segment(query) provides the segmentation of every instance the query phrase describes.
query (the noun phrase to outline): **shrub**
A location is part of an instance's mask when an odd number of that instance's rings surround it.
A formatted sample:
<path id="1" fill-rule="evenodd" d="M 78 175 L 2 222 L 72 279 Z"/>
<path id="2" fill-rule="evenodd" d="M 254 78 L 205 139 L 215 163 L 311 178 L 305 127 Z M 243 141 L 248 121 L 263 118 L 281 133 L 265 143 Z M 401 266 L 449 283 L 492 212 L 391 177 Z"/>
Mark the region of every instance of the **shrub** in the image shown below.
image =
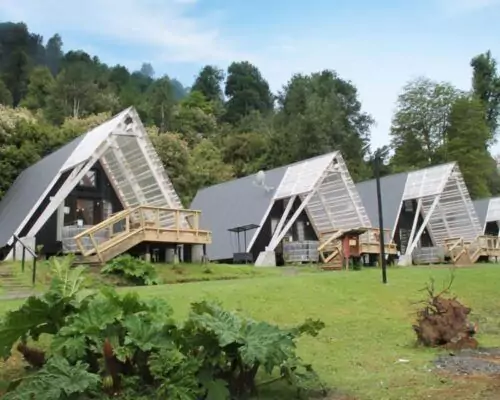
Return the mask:
<path id="1" fill-rule="evenodd" d="M 75 273 L 68 269 L 64 279 L 56 278 L 49 290 L 41 297 L 30 297 L 19 310 L 8 312 L 0 327 L 0 347 L 3 358 L 9 356 L 16 341 L 22 344 L 25 360 L 33 366 L 33 372 L 12 382 L 5 399 L 30 399 L 47 400 L 95 398 L 114 396 L 121 398 L 165 398 L 181 400 L 244 398 L 258 391 L 257 376 L 267 375 L 286 381 L 301 393 L 308 389 L 317 389 L 321 385 L 311 366 L 303 363 L 296 354 L 296 340 L 301 334 L 317 335 L 324 325 L 321 321 L 309 320 L 295 328 L 285 329 L 263 322 L 254 321 L 224 310 L 219 305 L 204 302 L 192 304 L 188 320 L 180 326 L 172 318 L 173 311 L 167 303 L 157 299 L 142 302 L 134 292 L 119 296 L 111 287 L 88 293 L 81 286 L 81 270 Z M 44 352 L 37 348 L 37 342 L 41 332 L 51 336 L 50 351 Z M 26 340 L 30 336 L 34 341 L 33 347 L 28 347 Z"/>
<path id="2" fill-rule="evenodd" d="M 124 278 L 128 282 L 134 285 L 155 285 L 160 283 L 155 269 L 152 263 L 146 261 L 141 259 L 135 258 L 127 254 L 115 258 L 101 269 L 101 273 L 106 274 L 113 274 Z"/>
<path id="3" fill-rule="evenodd" d="M 213 274 L 214 271 L 213 270 L 209 264 L 207 264 L 203 266 L 203 271 L 202 269 L 203 274 Z"/>

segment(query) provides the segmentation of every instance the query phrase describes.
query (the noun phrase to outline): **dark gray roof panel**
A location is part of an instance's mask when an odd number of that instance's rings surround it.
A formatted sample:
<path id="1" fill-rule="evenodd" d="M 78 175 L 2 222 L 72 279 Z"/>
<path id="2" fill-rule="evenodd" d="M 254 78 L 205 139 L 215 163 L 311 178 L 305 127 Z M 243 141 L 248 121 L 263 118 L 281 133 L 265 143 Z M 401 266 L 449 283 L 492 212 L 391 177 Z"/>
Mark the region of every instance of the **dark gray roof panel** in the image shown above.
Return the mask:
<path id="1" fill-rule="evenodd" d="M 403 196 L 408 173 L 399 173 L 381 178 L 382 209 L 384 222 L 384 229 L 393 229 L 396 223 Z M 378 228 L 379 226 L 377 197 L 376 186 L 376 179 L 362 182 L 355 184 L 359 194 L 373 227 Z"/>
<path id="2" fill-rule="evenodd" d="M 243 225 L 252 224 L 260 225 L 273 197 L 275 190 L 283 178 L 288 166 L 266 171 L 265 184 L 274 189 L 267 192 L 264 188 L 254 185 L 255 175 L 249 176 L 202 189 L 198 192 L 191 205 L 191 209 L 202 210 L 200 223 L 201 227 L 212 231 L 212 244 L 207 247 L 207 252 L 210 259 L 219 260 L 232 258 L 234 252 L 238 251 L 236 234 L 227 231 L 228 229 Z M 247 245 L 256 231 L 256 230 L 252 230 L 247 233 Z M 240 233 L 241 243 L 241 250 L 244 251 L 243 234 Z"/>
<path id="3" fill-rule="evenodd" d="M 491 199 L 487 198 L 488 199 L 482 199 L 473 201 L 474 207 L 476 211 L 476 213 L 479 219 L 480 225 L 484 228 L 486 222 L 487 214 L 489 203 Z"/>
<path id="4" fill-rule="evenodd" d="M 19 226 L 31 210 L 72 153 L 76 148 L 85 135 L 82 135 L 39 161 L 21 173 L 7 192 L 0 203 L 0 248 L 6 245 Z"/>

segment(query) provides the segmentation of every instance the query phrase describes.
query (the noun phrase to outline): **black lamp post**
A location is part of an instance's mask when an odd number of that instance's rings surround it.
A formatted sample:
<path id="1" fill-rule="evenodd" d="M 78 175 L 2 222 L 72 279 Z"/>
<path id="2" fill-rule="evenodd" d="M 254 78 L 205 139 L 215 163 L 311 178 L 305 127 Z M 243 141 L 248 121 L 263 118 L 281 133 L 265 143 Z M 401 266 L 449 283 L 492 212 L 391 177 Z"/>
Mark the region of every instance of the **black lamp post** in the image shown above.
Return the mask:
<path id="1" fill-rule="evenodd" d="M 383 219 L 382 201 L 382 197 L 380 181 L 380 166 L 382 162 L 382 157 L 381 150 L 377 149 L 375 153 L 374 162 L 374 173 L 376 181 L 377 197 L 378 208 L 379 226 L 379 231 L 380 253 L 382 272 L 382 281 L 385 285 L 387 282 L 387 269 L 385 253 L 385 243 Z"/>

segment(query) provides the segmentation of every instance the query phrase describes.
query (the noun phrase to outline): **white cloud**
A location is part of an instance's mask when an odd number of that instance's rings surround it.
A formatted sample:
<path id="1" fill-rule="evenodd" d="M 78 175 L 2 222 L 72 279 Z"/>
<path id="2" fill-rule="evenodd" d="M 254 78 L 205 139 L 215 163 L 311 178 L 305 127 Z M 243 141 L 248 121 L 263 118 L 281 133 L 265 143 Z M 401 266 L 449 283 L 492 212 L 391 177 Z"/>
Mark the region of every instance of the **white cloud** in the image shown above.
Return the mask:
<path id="1" fill-rule="evenodd" d="M 298 41 L 292 27 L 276 27 L 276 35 L 266 38 L 267 42 L 259 46 L 233 42 L 219 27 L 224 25 L 224 13 L 220 11 L 197 16 L 197 0 L 86 0 L 82 2 L 74 0 L 61 1 L 57 0 L 0 0 L 0 14 L 4 20 L 21 20 L 27 22 L 32 31 L 50 35 L 56 32 L 64 32 L 63 40 L 70 35 L 78 40 L 77 46 L 84 49 L 93 46 L 97 49 L 91 52 L 109 63 L 121 63 L 137 69 L 143 60 L 149 60 L 158 70 L 163 65 L 174 62 L 198 65 L 213 63 L 223 67 L 235 60 L 249 60 L 258 66 L 274 91 L 279 90 L 294 73 L 310 73 L 329 68 L 337 71 L 342 78 L 351 80 L 356 86 L 364 109 L 376 119 L 377 124 L 372 133 L 372 142 L 376 147 L 389 142 L 388 134 L 395 103 L 402 87 L 408 80 L 420 75 L 426 75 L 432 79 L 449 81 L 466 90 L 470 84 L 470 57 L 489 47 L 493 49 L 498 44 L 484 43 L 464 44 L 458 49 L 450 49 L 447 40 L 420 33 L 413 37 L 403 32 L 392 35 L 362 34 L 356 30 L 331 32 L 327 26 L 321 36 L 326 40 L 302 32 Z M 453 10 L 473 10 L 498 4 L 500 0 L 432 0 L 449 12 Z M 142 47 L 143 51 L 135 58 L 130 51 L 107 53 L 111 45 L 125 48 Z"/>
<path id="2" fill-rule="evenodd" d="M 451 15 L 457 15 L 486 9 L 500 4 L 500 0 L 437 0 L 439 6 L 446 14 Z"/>
<path id="3" fill-rule="evenodd" d="M 192 7 L 196 6 L 196 0 L 88 0 L 84 1 L 68 0 L 64 2 L 57 0 L 1 0 L 0 5 L 0 13 L 5 19 L 24 20 L 34 32 L 49 27 L 54 30 L 74 32 L 76 31 L 83 36 L 87 35 L 98 36 L 105 40 L 113 40 L 128 44 L 148 47 L 157 58 L 170 61 L 187 62 L 224 62 L 238 57 L 240 53 L 236 51 L 229 41 L 223 38 L 213 21 L 217 19 L 217 15 L 205 15 L 201 17 L 193 17 L 188 14 Z"/>

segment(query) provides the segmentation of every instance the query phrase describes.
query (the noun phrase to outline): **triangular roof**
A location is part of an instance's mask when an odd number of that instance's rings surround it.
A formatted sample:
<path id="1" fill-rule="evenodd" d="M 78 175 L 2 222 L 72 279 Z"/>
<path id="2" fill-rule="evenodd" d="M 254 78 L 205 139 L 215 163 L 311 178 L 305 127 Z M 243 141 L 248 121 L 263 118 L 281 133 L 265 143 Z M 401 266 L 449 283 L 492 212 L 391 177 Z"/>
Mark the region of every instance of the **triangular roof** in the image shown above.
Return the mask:
<path id="1" fill-rule="evenodd" d="M 382 206 L 384 229 L 392 230 L 397 221 L 408 175 L 406 172 L 387 176 L 380 179 L 382 198 Z M 376 179 L 361 182 L 356 184 L 356 188 L 362 200 L 370 220 L 372 227 L 379 228 L 378 203 L 376 193 Z"/>
<path id="2" fill-rule="evenodd" d="M 402 204 L 406 200 L 415 200 L 422 199 L 422 211 L 424 215 L 428 213 L 436 196 L 440 196 L 436 209 L 432 214 L 429 221 L 428 228 L 437 244 L 443 243 L 444 239 L 454 237 L 463 237 L 467 240 L 472 240 L 482 233 L 481 225 L 457 163 L 453 162 L 409 172 L 391 175 L 381 178 L 382 199 L 384 218 L 384 228 L 393 230 L 397 222 Z M 378 214 L 376 196 L 376 187 L 375 180 L 370 180 L 356 185 L 361 197 L 370 217 L 373 226 L 378 227 Z"/>
<path id="3" fill-rule="evenodd" d="M 227 230 L 235 227 L 253 224 L 263 226 L 275 200 L 286 198 L 296 195 L 303 201 L 319 182 L 324 190 L 312 196 L 306 208 L 312 223 L 318 231 L 333 229 L 331 221 L 336 220 L 339 228 L 350 227 L 369 226 L 370 223 L 344 162 L 339 152 L 332 152 L 265 172 L 265 184 L 270 190 L 257 186 L 253 175 L 201 189 L 194 198 L 191 207 L 202 211 L 201 224 L 212 231 L 212 243 L 208 248 L 208 254 L 211 259 L 216 260 L 232 258 L 233 253 L 238 251 L 235 236 Z M 247 233 L 247 245 L 252 244 L 257 236 L 260 228 Z M 338 176 L 342 176 L 344 180 L 340 185 Z M 328 169 L 333 166 L 338 168 L 333 172 Z M 337 199 L 343 203 L 339 206 Z M 242 242 L 244 236 L 240 235 Z"/>
<path id="4" fill-rule="evenodd" d="M 141 204 L 182 209 L 182 204 L 171 183 L 134 108 L 130 107 L 113 117 L 109 120 L 77 138 L 41 160 L 21 173 L 0 203 L 0 248 L 10 243 L 14 234 L 19 234 L 57 182 L 65 180 L 53 195 L 52 203 L 47 206 L 35 225 L 51 215 L 56 202 L 60 203 L 65 198 L 63 194 L 72 190 L 78 183 L 78 175 L 84 173 L 99 161 L 124 207 L 131 207 Z M 33 236 L 37 232 L 31 232 Z"/>
<path id="5" fill-rule="evenodd" d="M 490 199 L 482 199 L 478 200 L 474 200 L 474 208 L 476 211 L 477 216 L 479 220 L 479 222 L 483 228 L 483 230 L 485 226 L 487 221 L 486 218 L 488 214 L 488 207 L 490 203 Z"/>
<path id="6" fill-rule="evenodd" d="M 64 164 L 83 138 L 82 135 L 34 164 L 25 170 L 19 175 L 0 202 L 0 248 L 4 246 L 8 243 L 12 236 L 25 220 L 49 187 L 53 186 L 55 179 L 58 175 Z"/>
<path id="7" fill-rule="evenodd" d="M 500 222 L 500 197 L 494 197 L 490 198 L 482 199 L 474 201 L 474 206 L 479 218 L 481 224 L 484 228 L 488 222 Z"/>

